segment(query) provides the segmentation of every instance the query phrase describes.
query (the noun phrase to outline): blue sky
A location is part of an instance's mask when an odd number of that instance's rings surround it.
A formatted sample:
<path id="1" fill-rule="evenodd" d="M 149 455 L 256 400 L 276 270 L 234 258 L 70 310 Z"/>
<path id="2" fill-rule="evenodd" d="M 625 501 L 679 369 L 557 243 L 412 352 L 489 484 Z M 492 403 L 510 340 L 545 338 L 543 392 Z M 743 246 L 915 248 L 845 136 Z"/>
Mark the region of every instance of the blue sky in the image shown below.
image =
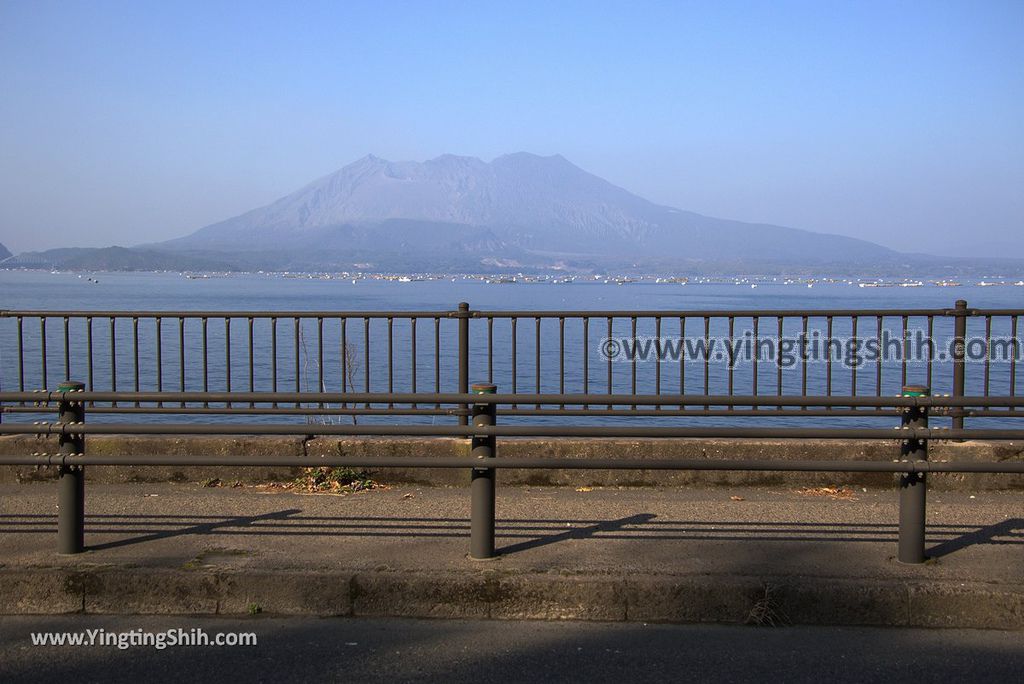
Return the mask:
<path id="1" fill-rule="evenodd" d="M 15 251 L 56 246 L 130 244 L 175 237 L 271 201 L 370 152 L 389 159 L 428 159 L 447 152 L 490 158 L 509 152 L 560 153 L 578 165 L 653 201 L 711 215 L 858 236 L 907 251 L 1024 256 L 1024 1 L 914 2 L 495 3 L 387 2 L 273 3 L 42 2 L 0 0 L 0 240 Z"/>

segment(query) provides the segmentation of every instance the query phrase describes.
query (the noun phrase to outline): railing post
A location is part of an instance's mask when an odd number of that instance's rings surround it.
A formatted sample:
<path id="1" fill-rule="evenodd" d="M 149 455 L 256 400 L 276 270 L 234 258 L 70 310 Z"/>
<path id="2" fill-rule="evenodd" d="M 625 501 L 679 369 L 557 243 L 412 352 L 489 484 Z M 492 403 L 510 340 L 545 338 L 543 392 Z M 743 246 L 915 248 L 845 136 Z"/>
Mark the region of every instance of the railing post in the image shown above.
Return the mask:
<path id="1" fill-rule="evenodd" d="M 59 470 L 58 493 L 58 552 L 62 554 L 74 554 L 84 552 L 84 467 L 80 465 L 60 465 Z M 59 422 L 65 430 L 69 424 L 85 422 L 85 406 L 83 401 L 62 398 L 59 404 Z M 84 453 L 85 445 L 84 433 L 68 434 L 62 430 L 59 439 L 59 448 L 61 456 L 67 456 Z M 84 390 L 85 386 L 82 382 L 66 381 L 58 387 L 58 392 L 79 392 Z"/>
<path id="2" fill-rule="evenodd" d="M 921 563 L 926 560 L 925 551 L 926 501 L 927 486 L 925 473 L 906 472 L 901 474 L 899 487 L 900 495 L 898 561 L 905 563 Z M 901 445 L 901 460 L 916 461 L 927 461 L 927 440 L 912 438 L 903 441 Z M 903 408 L 901 424 L 905 428 L 928 428 L 928 408 L 916 406 Z M 925 397 L 929 395 L 929 388 L 921 386 L 904 386 L 901 397 Z"/>
<path id="3" fill-rule="evenodd" d="M 458 308 L 458 392 L 464 394 L 469 392 L 468 378 L 469 374 L 469 304 L 465 302 L 459 302 Z M 464 414 L 459 416 L 459 425 L 468 425 L 468 417 Z M 468 405 L 462 408 L 468 410 Z"/>
<path id="4" fill-rule="evenodd" d="M 495 468 L 475 467 L 472 469 L 471 490 L 471 541 L 470 558 L 474 560 L 483 560 L 495 558 L 495 476 L 496 472 Z M 480 460 L 494 458 L 496 450 L 496 438 L 492 435 L 472 436 L 471 458 Z M 474 404 L 472 408 L 473 425 L 482 427 L 495 425 L 496 411 L 496 404 Z M 471 390 L 475 394 L 495 394 L 496 385 L 483 383 L 474 383 Z"/>
<path id="5" fill-rule="evenodd" d="M 955 305 L 953 356 L 953 371 L 952 394 L 953 398 L 962 398 L 965 393 L 965 357 L 966 353 L 965 344 L 967 320 L 967 302 L 963 300 L 956 300 Z M 952 419 L 952 429 L 957 430 L 963 429 L 964 423 L 964 407 L 952 407 L 951 411 Z"/>

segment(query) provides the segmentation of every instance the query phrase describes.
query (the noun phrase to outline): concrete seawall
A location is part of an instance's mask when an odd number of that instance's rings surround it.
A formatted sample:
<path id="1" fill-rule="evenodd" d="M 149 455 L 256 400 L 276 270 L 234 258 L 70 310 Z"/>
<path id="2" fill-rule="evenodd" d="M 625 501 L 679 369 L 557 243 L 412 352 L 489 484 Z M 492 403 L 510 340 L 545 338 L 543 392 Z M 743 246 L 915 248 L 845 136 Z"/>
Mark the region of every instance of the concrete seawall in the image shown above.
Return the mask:
<path id="1" fill-rule="evenodd" d="M 512 458 L 549 457 L 570 459 L 619 458 L 642 459 L 690 458 L 714 460 L 739 459 L 890 461 L 898 456 L 898 441 L 697 439 L 512 439 L 498 440 L 498 454 Z M 469 456 L 469 440 L 445 438 L 322 438 L 308 439 L 289 437 L 164 437 L 99 435 L 88 437 L 88 453 L 100 455 L 229 454 L 244 460 L 247 455 L 292 454 L 308 459 L 309 466 L 317 466 L 317 457 L 328 454 L 364 457 L 397 456 L 438 457 Z M 501 484 L 545 486 L 725 486 L 821 485 L 844 484 L 878 487 L 892 486 L 896 476 L 885 473 L 825 473 L 771 472 L 502 469 L 499 476 Z M 141 466 L 90 466 L 88 480 L 100 483 L 201 481 L 212 477 L 245 483 L 288 480 L 300 474 L 300 468 L 239 466 L 235 467 Z M 974 461 L 1024 461 L 1024 442 L 938 442 L 930 445 L 931 460 Z M 929 475 L 929 487 L 940 491 L 1024 489 L 1024 475 L 998 474 L 936 474 Z M 372 471 L 372 478 L 385 483 L 413 483 L 437 486 L 459 486 L 469 483 L 469 470 L 417 468 L 390 468 Z M 31 436 L 0 436 L 0 454 L 7 455 L 57 451 L 56 439 Z M 0 484 L 53 479 L 55 468 L 0 466 Z"/>

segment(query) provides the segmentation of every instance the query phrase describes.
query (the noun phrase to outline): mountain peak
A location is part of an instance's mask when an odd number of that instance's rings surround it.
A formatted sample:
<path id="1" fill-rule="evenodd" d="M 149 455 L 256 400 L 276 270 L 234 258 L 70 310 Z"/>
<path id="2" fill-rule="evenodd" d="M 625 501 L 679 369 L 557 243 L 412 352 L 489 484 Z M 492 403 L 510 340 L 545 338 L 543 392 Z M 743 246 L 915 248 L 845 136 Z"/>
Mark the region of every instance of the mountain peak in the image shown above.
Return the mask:
<path id="1" fill-rule="evenodd" d="M 523 161 L 553 163 L 567 163 L 572 165 L 565 157 L 560 154 L 546 155 L 539 155 L 534 153 L 523 151 L 508 153 L 495 158 L 494 162 L 505 161 Z"/>
<path id="2" fill-rule="evenodd" d="M 483 249 L 519 250 L 549 258 L 554 254 L 604 258 L 648 257 L 696 260 L 790 259 L 798 261 L 816 257 L 840 261 L 888 256 L 893 252 L 863 241 L 784 228 L 715 219 L 654 204 L 581 169 L 559 154 L 543 156 L 523 151 L 499 156 L 489 163 L 476 157 L 444 154 L 426 161 L 389 161 L 370 154 L 269 205 L 203 229 L 174 243 L 178 246 L 236 249 L 241 243 L 252 249 L 278 250 L 302 245 L 308 249 L 353 249 L 360 243 L 367 249 L 410 251 L 429 249 L 476 251 Z"/>

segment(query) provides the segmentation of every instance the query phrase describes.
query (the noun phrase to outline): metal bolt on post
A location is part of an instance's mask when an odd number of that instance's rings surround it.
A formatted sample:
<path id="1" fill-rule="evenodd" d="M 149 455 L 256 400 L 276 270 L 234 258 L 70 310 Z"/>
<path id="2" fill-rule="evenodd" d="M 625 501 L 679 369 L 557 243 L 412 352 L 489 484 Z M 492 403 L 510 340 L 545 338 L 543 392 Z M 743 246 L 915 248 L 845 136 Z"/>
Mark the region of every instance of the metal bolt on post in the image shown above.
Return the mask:
<path id="1" fill-rule="evenodd" d="M 58 493 L 58 552 L 64 554 L 74 554 L 84 552 L 84 467 L 79 465 L 60 465 L 59 470 Z M 66 398 L 59 401 L 59 424 L 66 425 L 85 422 L 84 402 Z M 66 434 L 62 431 L 59 437 L 59 449 L 62 456 L 85 453 L 85 434 Z M 59 392 L 79 392 L 85 390 L 85 385 L 80 382 L 66 381 L 57 388 Z"/>
<path id="2" fill-rule="evenodd" d="M 470 558 L 474 560 L 495 559 L 495 479 L 496 469 L 473 466 L 471 478 L 471 541 Z M 492 435 L 472 436 L 471 447 L 471 457 L 476 461 L 485 461 L 496 456 L 496 438 Z M 496 404 L 473 404 L 472 409 L 473 425 L 477 427 L 495 426 Z M 483 383 L 474 383 L 471 388 L 472 394 L 495 394 L 496 385 Z"/>
<path id="3" fill-rule="evenodd" d="M 926 494 L 927 490 L 926 473 L 901 473 L 899 488 L 900 495 L 898 561 L 905 563 L 921 563 L 925 561 Z M 901 445 L 901 459 L 912 461 L 927 461 L 927 440 L 912 438 L 903 441 Z M 928 428 L 928 407 L 905 407 L 902 414 L 902 428 Z M 923 386 L 904 386 L 901 397 L 927 397 L 930 389 Z"/>

